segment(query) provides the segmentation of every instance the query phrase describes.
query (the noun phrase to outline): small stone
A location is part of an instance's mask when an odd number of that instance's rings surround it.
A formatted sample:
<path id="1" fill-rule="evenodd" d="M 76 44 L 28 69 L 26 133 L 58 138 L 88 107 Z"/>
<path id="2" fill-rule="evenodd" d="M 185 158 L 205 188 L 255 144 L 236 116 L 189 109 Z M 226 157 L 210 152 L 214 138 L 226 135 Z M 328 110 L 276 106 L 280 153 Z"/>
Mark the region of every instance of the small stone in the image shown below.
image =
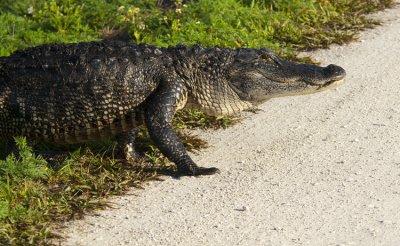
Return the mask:
<path id="1" fill-rule="evenodd" d="M 234 209 L 237 211 L 242 211 L 240 212 L 247 211 L 249 208 L 247 206 L 243 206 L 239 208 Z"/>

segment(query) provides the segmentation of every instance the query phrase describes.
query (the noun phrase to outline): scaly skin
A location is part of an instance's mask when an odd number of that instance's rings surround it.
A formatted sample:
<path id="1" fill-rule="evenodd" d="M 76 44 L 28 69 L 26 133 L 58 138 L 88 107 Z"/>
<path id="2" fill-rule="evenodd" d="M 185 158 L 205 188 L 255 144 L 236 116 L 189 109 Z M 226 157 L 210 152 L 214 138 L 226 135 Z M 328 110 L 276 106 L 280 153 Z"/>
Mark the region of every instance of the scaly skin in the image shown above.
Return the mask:
<path id="1" fill-rule="evenodd" d="M 120 144 L 128 160 L 134 158 L 134 140 L 137 127 L 143 120 L 137 120 L 143 116 L 151 137 L 164 155 L 178 166 L 178 175 L 206 175 L 215 173 L 218 169 L 198 167 L 187 153 L 181 141 L 170 125 L 176 111 L 186 107 L 197 107 L 211 115 L 219 115 L 234 114 L 270 98 L 287 94 L 308 93 L 327 88 L 344 77 L 344 69 L 333 65 L 323 68 L 314 65 L 298 64 L 281 60 L 266 49 L 227 49 L 177 46 L 168 48 L 160 48 L 117 41 L 104 41 L 65 45 L 45 45 L 17 52 L 9 57 L 0 57 L 0 137 L 7 140 L 15 136 L 25 136 L 29 139 L 63 144 L 78 143 L 118 135 Z"/>

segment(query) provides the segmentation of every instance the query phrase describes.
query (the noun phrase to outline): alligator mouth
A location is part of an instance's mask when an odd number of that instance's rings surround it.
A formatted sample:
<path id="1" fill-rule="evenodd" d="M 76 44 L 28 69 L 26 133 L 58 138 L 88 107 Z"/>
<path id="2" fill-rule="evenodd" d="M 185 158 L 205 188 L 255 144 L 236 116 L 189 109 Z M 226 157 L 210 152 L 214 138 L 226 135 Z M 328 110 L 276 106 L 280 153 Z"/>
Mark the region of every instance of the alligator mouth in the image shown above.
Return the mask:
<path id="1" fill-rule="evenodd" d="M 324 84 L 318 87 L 320 88 L 317 89 L 327 89 L 331 88 L 336 87 L 344 82 L 344 79 L 339 79 L 341 80 L 335 80 L 329 81 L 329 82 Z"/>
<path id="2" fill-rule="evenodd" d="M 332 88 L 337 86 L 343 83 L 344 81 L 344 79 L 340 79 L 338 80 L 332 80 L 327 82 L 323 84 L 319 84 L 311 82 L 312 81 L 307 81 L 306 83 L 312 86 L 316 86 L 317 88 L 317 90 L 326 89 Z"/>

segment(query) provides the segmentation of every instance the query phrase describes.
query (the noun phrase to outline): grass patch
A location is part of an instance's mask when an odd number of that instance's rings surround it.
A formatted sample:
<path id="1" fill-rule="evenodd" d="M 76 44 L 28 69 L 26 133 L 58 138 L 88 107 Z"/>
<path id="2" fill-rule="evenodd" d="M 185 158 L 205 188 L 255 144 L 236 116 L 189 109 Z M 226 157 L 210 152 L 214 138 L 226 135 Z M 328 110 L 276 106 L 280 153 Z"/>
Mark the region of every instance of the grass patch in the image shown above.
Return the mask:
<path id="1" fill-rule="evenodd" d="M 60 169 L 51 169 L 40 156 L 35 156 L 24 139 L 16 139 L 19 151 L 18 156 L 9 155 L 6 160 L 0 162 L 0 245 L 21 245 L 45 243 L 49 238 L 58 236 L 54 233 L 56 227 L 54 222 L 60 222 L 74 218 L 80 218 L 86 211 L 106 206 L 105 198 L 112 194 L 119 194 L 131 186 L 139 187 L 143 181 L 155 178 L 155 173 L 144 172 L 135 165 L 127 163 L 123 165 L 110 157 L 94 153 L 88 149 L 74 151 L 69 158 L 65 161 Z"/>
<path id="2" fill-rule="evenodd" d="M 37 156 L 27 144 L 25 138 L 16 138 L 18 150 L 18 155 L 11 154 L 4 160 L 0 160 L 0 245 L 34 245 L 50 243 L 50 239 L 58 238 L 57 232 L 60 223 L 72 219 L 81 218 L 85 213 L 108 206 L 106 198 L 112 195 L 121 194 L 130 187 L 142 188 L 142 183 L 151 180 L 160 180 L 157 174 L 157 169 L 175 169 L 149 140 L 146 130 L 141 132 L 140 136 L 142 145 L 140 146 L 145 153 L 145 158 L 137 163 L 129 163 L 113 158 L 113 144 L 87 146 L 73 150 L 67 159 L 55 167 L 50 166 L 41 156 Z M 182 138 L 188 150 L 193 151 L 206 147 L 207 143 L 193 135 L 180 133 Z"/>
<path id="3" fill-rule="evenodd" d="M 355 39 L 359 31 L 377 25 L 376 21 L 368 19 L 365 15 L 394 5 L 393 0 L 223 0 L 219 1 L 207 0 L 188 1 L 185 5 L 178 0 L 174 8 L 162 9 L 157 6 L 157 0 L 110 0 L 106 1 L 86 0 L 1 0 L 0 7 L 0 56 L 6 56 L 16 50 L 45 43 L 61 42 L 68 43 L 97 40 L 104 34 L 111 33 L 115 30 L 126 30 L 132 40 L 138 43 L 149 43 L 161 46 L 198 43 L 207 46 L 236 47 L 267 47 L 286 57 L 295 58 L 297 51 L 318 48 L 324 48 L 334 43 L 341 44 Z M 17 156 L 10 155 L 4 160 L 0 160 L 0 244 L 8 245 L 45 244 L 50 243 L 49 239 L 57 236 L 54 232 L 58 223 L 73 218 L 78 218 L 88 211 L 106 206 L 106 198 L 110 195 L 121 194 L 130 186 L 139 187 L 146 180 L 157 178 L 155 170 L 159 167 L 173 168 L 152 144 L 148 137 L 147 132 L 143 130 L 141 134 L 141 148 L 145 155 L 145 161 L 138 163 L 122 163 L 112 157 L 112 142 L 97 146 L 84 146 L 72 149 L 69 157 L 58 165 L 52 166 L 39 156 L 35 155 L 23 139 L 17 139 L 19 151 Z M 188 110 L 179 113 L 173 122 L 177 129 L 208 128 L 226 128 L 238 119 L 209 117 L 199 111 Z M 188 149 L 195 151 L 207 145 L 199 138 L 182 133 L 182 137 Z"/>
<path id="4" fill-rule="evenodd" d="M 162 10 L 156 6 L 156 0 L 113 0 L 107 1 L 85 0 L 21 0 L 17 1 L 3 0 L 0 4 L 0 39 L 2 43 L 0 50 L 0 55 L 8 55 L 15 50 L 38 44 L 57 42 L 75 42 L 99 39 L 101 33 L 106 33 L 110 30 L 123 29 L 128 31 L 133 41 L 140 43 L 149 43 L 163 46 L 198 43 L 207 46 L 238 47 L 268 47 L 285 56 L 293 56 L 296 50 L 325 47 L 333 43 L 341 44 L 353 40 L 359 30 L 376 25 L 378 22 L 365 18 L 366 14 L 392 6 L 394 0 L 240 0 L 223 0 L 219 1 L 207 0 L 190 1 L 186 5 L 178 4 L 176 8 Z"/>

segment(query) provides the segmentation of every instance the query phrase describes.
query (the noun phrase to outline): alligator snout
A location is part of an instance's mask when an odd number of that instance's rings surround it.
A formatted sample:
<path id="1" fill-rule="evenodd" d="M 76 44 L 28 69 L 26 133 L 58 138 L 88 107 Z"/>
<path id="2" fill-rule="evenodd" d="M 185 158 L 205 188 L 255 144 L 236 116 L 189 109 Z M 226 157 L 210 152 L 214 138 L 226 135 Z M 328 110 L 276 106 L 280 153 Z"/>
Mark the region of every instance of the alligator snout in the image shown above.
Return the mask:
<path id="1" fill-rule="evenodd" d="M 345 78 L 346 74 L 345 70 L 341 67 L 336 65 L 331 64 L 329 65 L 323 69 L 323 72 L 326 77 L 329 81 L 329 82 L 342 80 L 343 79 Z"/>
<path id="2" fill-rule="evenodd" d="M 345 71 L 342 67 L 335 65 L 331 64 L 326 67 L 322 67 L 314 65 L 300 64 L 297 69 L 302 76 L 303 81 L 311 85 L 318 86 L 326 86 L 335 82 L 343 80 L 346 75 Z"/>

